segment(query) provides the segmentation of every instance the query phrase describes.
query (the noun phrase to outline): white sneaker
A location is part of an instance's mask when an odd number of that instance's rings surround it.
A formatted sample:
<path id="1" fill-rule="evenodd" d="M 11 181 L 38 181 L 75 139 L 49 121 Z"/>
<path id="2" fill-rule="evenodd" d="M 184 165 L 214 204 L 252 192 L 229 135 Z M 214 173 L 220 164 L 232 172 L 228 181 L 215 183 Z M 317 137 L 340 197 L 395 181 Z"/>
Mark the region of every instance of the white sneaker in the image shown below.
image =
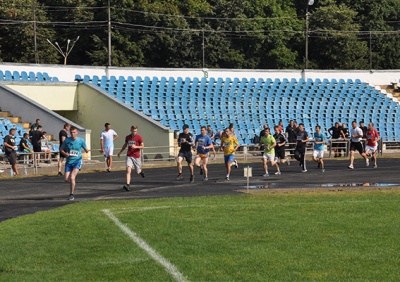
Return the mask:
<path id="1" fill-rule="evenodd" d="M 308 171 L 305 169 L 301 171 L 304 173 Z"/>
<path id="2" fill-rule="evenodd" d="M 265 177 L 269 177 L 269 173 L 266 173 L 262 176 Z"/>
<path id="3" fill-rule="evenodd" d="M 4 173 L 4 170 L 0 170 L 0 173 Z"/>
<path id="4" fill-rule="evenodd" d="M 377 164 L 375 164 L 374 163 L 373 168 L 377 168 Z"/>
<path id="5" fill-rule="evenodd" d="M 281 175 L 281 173 L 282 172 L 278 171 L 274 174 L 277 175 Z"/>
<path id="6" fill-rule="evenodd" d="M 69 195 L 68 200 L 74 200 L 74 196 L 73 195 Z"/>
<path id="7" fill-rule="evenodd" d="M 368 157 L 366 160 L 366 167 L 370 167 L 369 166 L 370 163 Z"/>
<path id="8" fill-rule="evenodd" d="M 354 166 L 353 165 L 349 165 L 348 168 L 350 169 L 354 169 Z"/>

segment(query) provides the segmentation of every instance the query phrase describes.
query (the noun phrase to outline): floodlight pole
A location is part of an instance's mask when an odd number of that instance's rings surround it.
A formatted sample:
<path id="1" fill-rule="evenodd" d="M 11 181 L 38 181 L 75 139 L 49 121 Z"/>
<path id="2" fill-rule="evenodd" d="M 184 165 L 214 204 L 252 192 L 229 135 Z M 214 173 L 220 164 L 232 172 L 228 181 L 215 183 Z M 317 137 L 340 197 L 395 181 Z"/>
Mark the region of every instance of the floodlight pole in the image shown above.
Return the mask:
<path id="1" fill-rule="evenodd" d="M 59 45 L 56 41 L 54 45 L 48 38 L 47 41 L 47 42 L 57 50 L 64 58 L 64 65 L 68 64 L 67 63 L 67 60 L 68 56 L 72 50 L 75 45 L 75 44 L 79 39 L 80 37 L 78 36 L 74 41 L 73 40 L 70 48 L 70 45 L 71 41 L 69 38 L 67 41 L 66 51 L 64 52 Z"/>
<path id="2" fill-rule="evenodd" d="M 305 36 L 305 69 L 308 69 L 309 60 L 308 59 L 308 47 L 309 41 L 308 43 L 309 33 L 309 16 L 308 7 L 314 4 L 314 0 L 307 0 L 306 11 L 306 19 Z"/>
<path id="3" fill-rule="evenodd" d="M 112 61 L 111 59 L 112 45 L 111 38 L 112 40 L 111 33 L 111 11 L 110 0 L 108 0 L 108 34 L 108 66 L 111 66 Z"/>

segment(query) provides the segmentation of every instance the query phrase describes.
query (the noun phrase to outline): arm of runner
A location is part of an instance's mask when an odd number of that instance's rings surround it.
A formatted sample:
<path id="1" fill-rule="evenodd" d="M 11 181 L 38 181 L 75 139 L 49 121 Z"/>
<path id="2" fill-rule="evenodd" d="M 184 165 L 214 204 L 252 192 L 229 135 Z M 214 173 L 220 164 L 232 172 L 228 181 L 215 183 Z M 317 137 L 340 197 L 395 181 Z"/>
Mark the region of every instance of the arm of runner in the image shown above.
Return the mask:
<path id="1" fill-rule="evenodd" d="M 117 156 L 120 157 L 120 154 L 124 151 L 127 146 L 127 143 L 125 142 Z"/>

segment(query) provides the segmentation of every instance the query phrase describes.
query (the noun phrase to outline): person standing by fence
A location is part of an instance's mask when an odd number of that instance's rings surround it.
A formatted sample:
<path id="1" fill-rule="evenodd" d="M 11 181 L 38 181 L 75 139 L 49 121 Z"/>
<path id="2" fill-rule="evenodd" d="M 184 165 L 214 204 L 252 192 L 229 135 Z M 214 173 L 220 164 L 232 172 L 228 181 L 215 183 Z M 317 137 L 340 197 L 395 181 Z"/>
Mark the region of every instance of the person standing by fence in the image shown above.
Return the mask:
<path id="1" fill-rule="evenodd" d="M 4 139 L 4 148 L 6 156 L 7 157 L 9 161 L 14 175 L 18 175 L 19 173 L 17 167 L 17 154 L 16 152 L 18 148 L 16 145 L 15 137 L 16 129 L 12 127 L 9 131 L 9 135 L 7 135 Z"/>

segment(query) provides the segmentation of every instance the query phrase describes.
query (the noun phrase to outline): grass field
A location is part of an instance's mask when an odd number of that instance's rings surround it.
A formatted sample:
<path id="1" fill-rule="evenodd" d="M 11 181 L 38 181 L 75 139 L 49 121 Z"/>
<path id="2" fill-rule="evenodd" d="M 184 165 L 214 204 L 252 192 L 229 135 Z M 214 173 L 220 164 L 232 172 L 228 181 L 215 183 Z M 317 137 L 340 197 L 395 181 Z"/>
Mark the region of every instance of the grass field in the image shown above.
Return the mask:
<path id="1" fill-rule="evenodd" d="M 173 198 L 163 199 L 74 203 L 57 209 L 17 218 L 0 223 L 0 281 L 211 281 L 313 281 L 317 280 L 334 281 L 397 281 L 400 276 L 400 217 L 399 213 L 400 191 L 381 191 L 326 193 L 252 195 L 213 197 Z"/>

